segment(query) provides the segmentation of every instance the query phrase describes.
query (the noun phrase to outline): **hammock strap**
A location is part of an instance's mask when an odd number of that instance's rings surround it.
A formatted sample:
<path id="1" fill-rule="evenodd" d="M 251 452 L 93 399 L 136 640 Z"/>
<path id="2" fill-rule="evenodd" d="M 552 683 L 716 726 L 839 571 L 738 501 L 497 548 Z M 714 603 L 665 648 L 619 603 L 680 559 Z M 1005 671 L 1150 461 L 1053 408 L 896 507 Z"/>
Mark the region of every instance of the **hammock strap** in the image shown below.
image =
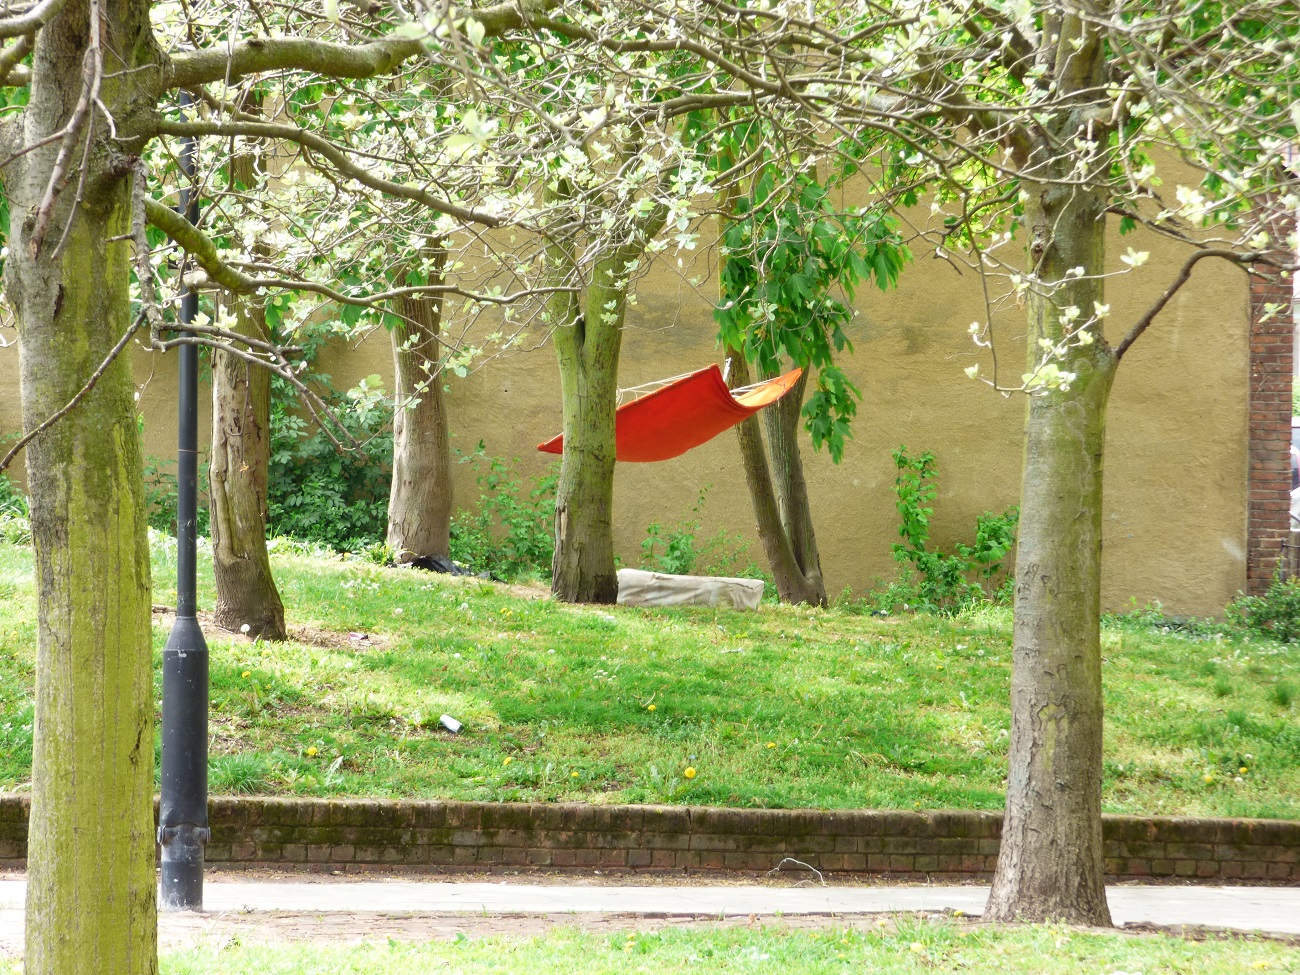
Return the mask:
<path id="1" fill-rule="evenodd" d="M 634 400 L 648 393 L 672 384 L 694 374 L 692 372 L 645 383 L 637 386 L 617 389 L 616 403 L 621 406 L 628 394 L 636 394 L 631 398 Z M 741 387 L 737 387 L 730 390 L 733 396 L 752 391 L 773 380 L 769 379 L 757 382 Z"/>

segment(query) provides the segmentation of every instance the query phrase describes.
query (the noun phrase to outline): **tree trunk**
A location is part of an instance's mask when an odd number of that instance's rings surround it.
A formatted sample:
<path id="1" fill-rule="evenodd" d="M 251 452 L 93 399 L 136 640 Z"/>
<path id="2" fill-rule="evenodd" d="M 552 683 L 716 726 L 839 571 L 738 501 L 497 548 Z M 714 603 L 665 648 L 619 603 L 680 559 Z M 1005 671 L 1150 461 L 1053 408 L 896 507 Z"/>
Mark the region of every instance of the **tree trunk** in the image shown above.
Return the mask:
<path id="1" fill-rule="evenodd" d="M 213 358 L 213 427 L 210 466 L 210 526 L 217 596 L 215 622 L 229 630 L 240 630 L 247 624 L 249 635 L 277 641 L 287 640 L 283 606 L 272 575 L 266 543 L 269 442 L 270 373 L 228 353 L 217 350 Z M 263 310 L 232 298 L 239 333 L 264 340 L 268 338 Z"/>
<path id="2" fill-rule="evenodd" d="M 449 535 L 453 504 L 452 468 L 447 410 L 438 369 L 442 301 L 440 297 L 407 297 L 398 301 L 398 312 L 402 320 L 390 330 L 395 370 L 395 397 L 393 470 L 388 519 L 387 542 L 397 561 L 406 562 L 416 558 L 449 558 Z M 437 280 L 441 280 L 447 252 L 441 248 L 435 254 Z"/>
<path id="3" fill-rule="evenodd" d="M 32 800 L 29 828 L 25 971 L 30 975 L 132 975 L 156 972 L 155 838 L 152 811 L 154 741 L 150 577 L 141 458 L 129 356 L 114 359 L 78 406 L 28 445 L 26 455 L 38 594 L 38 631 Z M 56 200 L 43 242 L 38 241 L 38 214 L 60 147 L 55 134 L 66 125 L 79 98 L 89 27 L 87 3 L 73 0 L 36 36 L 30 101 L 14 134 L 19 147 L 36 147 L 3 172 L 11 212 L 5 289 L 18 318 L 24 427 L 31 430 L 73 399 L 130 327 L 131 175 L 129 153 L 136 65 L 154 58 L 145 3 L 106 3 L 103 22 L 104 82 L 99 97 L 117 122 L 120 139 L 110 148 L 93 141 L 83 190 L 78 194 L 79 142 L 71 178 Z"/>
<path id="4" fill-rule="evenodd" d="M 827 603 L 797 440 L 798 420 L 806 379 L 806 374 L 785 397 L 766 409 L 766 427 L 773 460 L 770 466 L 757 417 L 749 417 L 737 426 L 737 436 L 759 536 L 782 602 L 823 606 Z M 743 355 L 728 349 L 729 374 L 733 388 L 751 383 L 751 374 Z M 783 414 L 772 413 L 784 404 L 790 404 Z"/>
<path id="5" fill-rule="evenodd" d="M 617 252 L 599 261 L 586 290 L 586 315 L 580 313 L 576 294 L 558 294 L 550 301 L 562 390 L 564 448 L 556 498 L 552 591 L 556 598 L 569 602 L 612 603 L 617 601 L 618 585 L 613 550 L 612 516 L 618 364 L 626 302 L 626 286 L 621 284 L 627 262 Z"/>
<path id="6" fill-rule="evenodd" d="M 1001 850 L 985 919 L 1058 920 L 1074 924 L 1110 925 L 1105 894 L 1101 818 L 1103 711 L 1099 623 L 1103 456 L 1106 408 L 1115 369 L 1115 356 L 1098 334 L 1090 346 L 1073 346 L 1060 366 L 1077 375 L 1068 388 L 1029 396 L 1017 556 L 1008 787 Z M 1026 221 L 1034 234 L 1029 253 L 1040 286 L 1031 289 L 1029 301 L 1029 350 L 1032 372 L 1041 337 L 1058 344 L 1064 339 L 1060 310 L 1073 305 L 1086 317 L 1103 298 L 1101 277 L 1105 226 L 1103 201 L 1059 186 L 1032 190 Z M 1086 270 L 1080 279 L 1066 275 L 1072 267 Z"/>

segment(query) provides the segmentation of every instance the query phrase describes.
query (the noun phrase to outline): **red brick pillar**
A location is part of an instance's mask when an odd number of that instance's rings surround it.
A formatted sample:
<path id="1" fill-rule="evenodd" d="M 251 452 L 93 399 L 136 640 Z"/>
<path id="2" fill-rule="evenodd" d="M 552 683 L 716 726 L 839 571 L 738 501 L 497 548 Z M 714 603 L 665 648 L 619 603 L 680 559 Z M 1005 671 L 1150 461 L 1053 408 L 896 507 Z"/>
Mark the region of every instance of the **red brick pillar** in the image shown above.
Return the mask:
<path id="1" fill-rule="evenodd" d="M 1250 270 L 1250 351 L 1247 587 L 1253 595 L 1266 589 L 1272 578 L 1285 541 L 1289 538 L 1290 462 L 1293 362 L 1296 325 L 1292 310 L 1293 286 L 1291 275 L 1283 277 L 1274 266 L 1259 263 Z M 1294 225 L 1294 218 L 1286 217 L 1274 221 L 1274 240 L 1284 241 Z M 1280 306 L 1270 315 L 1267 306 Z"/>

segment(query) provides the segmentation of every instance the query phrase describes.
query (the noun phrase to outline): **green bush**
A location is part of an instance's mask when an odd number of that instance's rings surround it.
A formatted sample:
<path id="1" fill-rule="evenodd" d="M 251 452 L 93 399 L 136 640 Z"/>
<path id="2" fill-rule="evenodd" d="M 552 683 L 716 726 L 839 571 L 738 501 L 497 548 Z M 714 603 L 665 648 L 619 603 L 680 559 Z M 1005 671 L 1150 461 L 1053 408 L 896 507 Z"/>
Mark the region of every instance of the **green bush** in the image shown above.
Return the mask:
<path id="1" fill-rule="evenodd" d="M 347 395 L 334 392 L 325 397 L 340 425 L 363 447 L 340 451 L 324 432 L 307 418 L 297 390 L 285 380 L 273 376 L 270 418 L 270 460 L 268 472 L 269 527 L 272 534 L 327 546 L 337 551 L 358 552 L 383 544 L 386 537 L 393 450 L 391 405 L 383 395 L 378 376 L 371 376 Z M 314 326 L 292 336 L 309 371 L 330 334 L 326 326 Z M 329 390 L 330 375 L 308 371 L 301 378 L 308 384 Z M 268 306 L 268 324 L 276 329 L 279 317 L 274 306 Z"/>
<path id="2" fill-rule="evenodd" d="M 25 496 L 17 486 L 4 472 L 0 472 L 0 541 L 18 545 L 30 544 L 31 539 L 28 502 Z M 0 438 L 0 454 L 5 453 L 4 440 Z"/>
<path id="3" fill-rule="evenodd" d="M 955 555 L 929 549 L 931 504 L 935 496 L 938 471 L 933 453 L 926 452 L 912 458 L 904 445 L 892 453 L 898 473 L 895 483 L 896 506 L 901 518 L 899 533 L 902 541 L 892 546 L 893 558 L 904 566 L 897 581 L 872 594 L 868 601 L 871 608 L 889 611 L 900 608 L 950 614 L 981 601 L 1009 602 L 1014 582 L 1004 560 L 1014 551 L 1019 510 L 1012 506 L 1000 515 L 986 512 L 977 518 L 975 542 L 957 545 Z"/>
<path id="4" fill-rule="evenodd" d="M 479 505 L 475 511 L 462 510 L 454 517 L 451 528 L 451 558 L 477 572 L 486 571 L 507 579 L 536 574 L 549 574 L 554 550 L 553 530 L 558 464 L 552 464 L 544 474 L 528 484 L 515 471 L 519 458 L 511 462 L 487 456 L 484 444 L 481 440 L 473 453 L 459 458 L 474 467 L 480 492 Z"/>
<path id="5" fill-rule="evenodd" d="M 383 542 L 386 535 L 392 459 L 391 412 L 380 409 L 361 414 L 344 406 L 336 413 L 344 427 L 365 448 L 339 451 L 323 431 L 292 410 L 295 403 L 277 397 L 272 405 L 268 494 L 271 533 L 325 545 L 337 551 L 359 551 Z"/>
<path id="6" fill-rule="evenodd" d="M 30 544 L 31 540 L 28 500 L 17 485 L 4 471 L 0 471 L 0 542 L 18 545 Z M 17 439 L 21 434 L 15 433 L 0 438 L 0 458 L 10 450 L 9 442 Z"/>
<path id="7" fill-rule="evenodd" d="M 1275 577 L 1265 594 L 1261 596 L 1241 596 L 1226 608 L 1226 615 L 1229 620 L 1252 634 L 1287 643 L 1300 639 L 1300 579 L 1284 579 L 1279 576 Z"/>
<path id="8" fill-rule="evenodd" d="M 178 494 L 178 481 L 175 462 L 162 460 L 153 455 L 148 455 L 143 471 L 145 485 L 147 518 L 149 526 L 174 537 L 176 533 Z M 197 500 L 196 519 L 198 535 L 206 537 L 209 533 L 209 518 L 208 495 L 209 490 L 208 465 L 204 456 L 200 453 L 197 471 Z"/>
<path id="9" fill-rule="evenodd" d="M 4 473 L 0 471 L 0 514 L 19 515 L 25 517 L 29 514 L 28 504 L 26 498 L 18 487 Z"/>
<path id="10" fill-rule="evenodd" d="M 667 574 L 692 574 L 763 579 L 767 596 L 776 594 L 773 578 L 749 556 L 747 542 L 738 534 L 732 535 L 722 528 L 710 537 L 700 540 L 699 535 L 702 529 L 700 515 L 711 485 L 705 485 L 690 513 L 669 527 L 653 521 L 646 529 L 646 537 L 641 543 L 643 568 Z"/>

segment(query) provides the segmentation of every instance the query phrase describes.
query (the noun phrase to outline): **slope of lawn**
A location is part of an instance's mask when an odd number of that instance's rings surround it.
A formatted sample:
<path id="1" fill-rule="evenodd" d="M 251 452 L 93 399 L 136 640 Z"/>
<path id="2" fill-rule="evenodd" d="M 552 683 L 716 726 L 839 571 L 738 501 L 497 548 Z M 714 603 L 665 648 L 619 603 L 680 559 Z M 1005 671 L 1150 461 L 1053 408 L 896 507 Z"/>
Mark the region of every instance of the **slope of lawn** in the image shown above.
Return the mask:
<path id="1" fill-rule="evenodd" d="M 1005 610 L 986 610 L 950 621 L 930 616 L 879 618 L 849 612 L 766 606 L 758 613 L 561 606 L 520 588 L 345 561 L 280 542 L 274 562 L 291 623 L 310 642 L 264 645 L 233 637 L 212 639 L 212 791 L 299 795 L 714 804 L 769 807 L 1000 808 L 1006 752 L 1011 623 Z M 1300 684 L 1300 652 L 1218 633 L 1198 637 L 1127 619 L 1103 630 L 1107 717 L 1105 808 L 1111 812 L 1300 818 L 1300 709 L 1291 690 Z M 36 602 L 30 550 L 0 543 L 0 789 L 22 789 L 30 776 Z M 174 541 L 154 542 L 155 602 L 174 606 Z M 213 603 L 211 575 L 200 570 L 201 606 Z M 444 712 L 465 723 L 456 737 L 438 727 Z M 153 633 L 156 656 L 167 634 L 161 623 Z"/>

